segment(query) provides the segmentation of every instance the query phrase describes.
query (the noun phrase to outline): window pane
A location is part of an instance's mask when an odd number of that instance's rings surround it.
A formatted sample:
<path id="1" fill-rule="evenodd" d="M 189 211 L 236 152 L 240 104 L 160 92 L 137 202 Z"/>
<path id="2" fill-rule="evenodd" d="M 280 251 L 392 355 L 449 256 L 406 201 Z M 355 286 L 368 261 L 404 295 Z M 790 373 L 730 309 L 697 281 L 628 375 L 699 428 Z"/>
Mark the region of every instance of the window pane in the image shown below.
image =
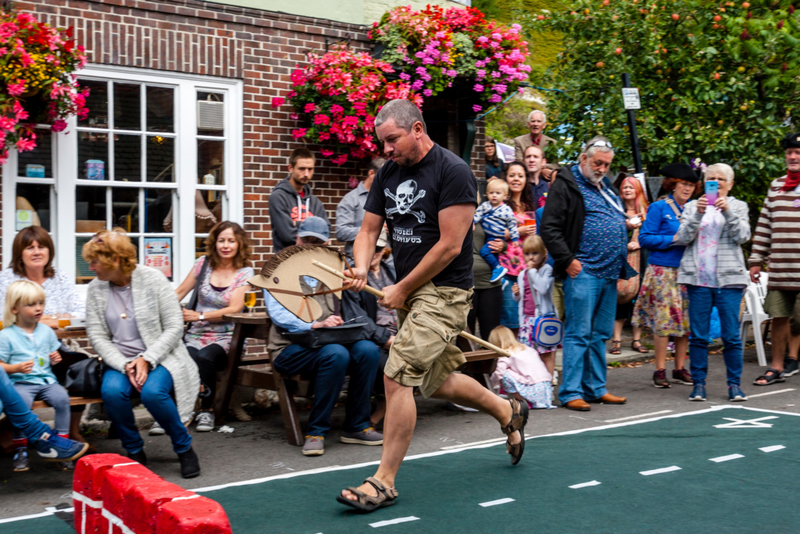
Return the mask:
<path id="1" fill-rule="evenodd" d="M 27 184 L 17 184 L 16 211 L 16 223 L 15 230 L 18 231 L 32 225 L 38 225 L 51 232 L 50 189 L 51 185 Z"/>
<path id="2" fill-rule="evenodd" d="M 141 136 L 137 135 L 127 135 L 115 134 L 115 141 L 114 152 L 115 158 L 114 171 L 115 169 L 114 179 L 118 181 L 141 181 Z"/>
<path id="3" fill-rule="evenodd" d="M 217 93 L 197 92 L 198 108 L 198 134 L 206 136 L 224 136 L 224 122 L 225 116 L 224 95 Z"/>
<path id="4" fill-rule="evenodd" d="M 222 219 L 222 201 L 224 197 L 224 193 L 220 191 L 201 191 L 196 191 L 195 206 L 195 233 L 208 233 L 213 226 Z"/>
<path id="5" fill-rule="evenodd" d="M 18 176 L 25 177 L 37 177 L 52 178 L 52 132 L 48 129 L 36 129 L 36 147 L 33 151 L 18 152 Z"/>
<path id="6" fill-rule="evenodd" d="M 86 100 L 86 105 L 89 110 L 89 113 L 86 119 L 79 121 L 79 126 L 93 127 L 98 128 L 108 128 L 108 99 L 107 82 L 86 80 L 80 80 L 80 86 L 83 88 L 89 88 L 90 92 Z"/>
<path id="7" fill-rule="evenodd" d="M 152 233 L 159 233 L 172 232 L 174 228 L 174 221 L 172 209 L 172 190 L 166 189 L 145 189 L 146 206 L 145 217 L 145 232 Z"/>
<path id="8" fill-rule="evenodd" d="M 198 156 L 198 183 L 205 185 L 225 185 L 224 168 L 222 163 L 224 160 L 224 149 L 225 141 L 198 140 L 197 154 Z"/>
<path id="9" fill-rule="evenodd" d="M 75 229 L 76 233 L 96 233 L 106 227 L 106 187 L 76 186 L 76 225 Z"/>
<path id="10" fill-rule="evenodd" d="M 147 141 L 147 182 L 174 182 L 174 151 L 175 139 L 158 136 L 148 136 Z"/>
<path id="11" fill-rule="evenodd" d="M 147 131 L 156 132 L 174 132 L 174 90 L 170 88 L 154 87 L 146 87 L 147 101 Z"/>
<path id="12" fill-rule="evenodd" d="M 114 83 L 114 129 L 141 130 L 140 85 Z"/>
<path id="13" fill-rule="evenodd" d="M 80 132 L 78 144 L 78 162 L 79 166 L 78 173 L 79 177 L 83 179 L 98 180 L 107 180 L 106 163 L 108 160 L 108 135 L 104 133 L 84 132 Z"/>
<path id="14" fill-rule="evenodd" d="M 114 188 L 112 191 L 112 221 L 115 226 L 120 227 L 129 233 L 139 233 L 139 204 L 138 200 L 139 190 L 128 188 Z"/>
<path id="15" fill-rule="evenodd" d="M 88 264 L 82 257 L 82 246 L 89 241 L 92 237 L 78 237 L 76 240 L 76 249 L 75 253 L 76 263 L 76 283 L 80 284 L 84 284 L 89 282 L 95 278 L 95 274 L 89 268 Z M 139 258 L 139 239 L 136 237 L 132 237 L 131 241 L 137 251 L 137 258 Z"/>
<path id="16" fill-rule="evenodd" d="M 199 237 L 195 239 L 195 260 L 205 254 L 206 248 L 205 241 L 206 237 Z"/>

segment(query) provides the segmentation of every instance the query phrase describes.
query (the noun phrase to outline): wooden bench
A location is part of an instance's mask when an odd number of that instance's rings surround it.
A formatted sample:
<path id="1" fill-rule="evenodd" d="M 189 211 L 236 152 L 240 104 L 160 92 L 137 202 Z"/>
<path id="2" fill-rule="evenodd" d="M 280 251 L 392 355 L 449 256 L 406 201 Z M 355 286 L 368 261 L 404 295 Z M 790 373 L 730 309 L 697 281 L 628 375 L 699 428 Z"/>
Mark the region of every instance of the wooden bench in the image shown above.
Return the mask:
<path id="1" fill-rule="evenodd" d="M 227 315 L 223 318 L 236 324 L 228 354 L 227 365 L 222 375 L 215 402 L 215 419 L 219 424 L 224 423 L 235 385 L 239 385 L 276 391 L 288 442 L 296 446 L 302 446 L 305 442 L 294 397 L 308 397 L 310 382 L 299 376 L 285 376 L 276 372 L 272 366 L 271 356 L 251 358 L 244 357 L 245 340 L 249 338 L 267 341 L 271 323 L 265 312 L 251 315 L 242 313 Z M 489 386 L 486 376 L 494 371 L 498 354 L 490 350 L 479 350 L 469 341 L 459 336 L 457 345 L 463 351 L 467 361 L 459 370 L 472 377 L 488 388 Z M 269 363 L 270 369 L 254 369 L 250 366 L 262 366 Z"/>
<path id="2" fill-rule="evenodd" d="M 86 405 L 98 403 L 103 403 L 102 399 L 98 398 L 92 398 L 76 397 L 70 396 L 70 406 Z M 34 401 L 31 408 L 33 410 L 45 408 L 51 407 L 43 401 Z"/>

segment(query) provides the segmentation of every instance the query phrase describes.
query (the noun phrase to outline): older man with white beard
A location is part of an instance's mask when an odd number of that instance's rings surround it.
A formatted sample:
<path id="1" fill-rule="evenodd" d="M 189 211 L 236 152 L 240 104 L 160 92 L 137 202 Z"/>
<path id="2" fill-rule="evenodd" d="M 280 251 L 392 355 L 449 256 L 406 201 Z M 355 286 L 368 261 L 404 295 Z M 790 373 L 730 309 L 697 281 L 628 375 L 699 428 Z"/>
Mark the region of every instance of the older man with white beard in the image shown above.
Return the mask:
<path id="1" fill-rule="evenodd" d="M 578 164 L 560 169 L 550 190 L 542 217 L 541 236 L 555 263 L 554 276 L 563 279 L 565 306 L 565 336 L 563 344 L 563 366 L 559 397 L 562 405 L 571 410 L 590 411 L 589 403 L 624 404 L 627 398 L 611 395 L 606 388 L 605 343 L 612 336 L 616 307 L 618 278 L 627 279 L 636 274 L 626 262 L 627 244 L 626 218 L 622 202 L 606 176 L 614 156 L 612 144 L 605 137 L 595 137 L 585 145 Z"/>

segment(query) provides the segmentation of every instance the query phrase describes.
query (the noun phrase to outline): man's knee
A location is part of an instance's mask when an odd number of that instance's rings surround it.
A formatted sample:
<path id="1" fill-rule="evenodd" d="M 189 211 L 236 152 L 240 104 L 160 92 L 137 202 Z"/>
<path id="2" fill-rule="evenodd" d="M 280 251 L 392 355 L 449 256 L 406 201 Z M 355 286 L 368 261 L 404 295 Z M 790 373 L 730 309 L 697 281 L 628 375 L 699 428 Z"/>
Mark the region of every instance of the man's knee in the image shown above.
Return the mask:
<path id="1" fill-rule="evenodd" d="M 350 353 L 346 347 L 336 344 L 327 345 L 319 351 L 318 356 L 321 365 L 323 365 L 345 372 L 349 365 L 351 358 Z"/>
<path id="2" fill-rule="evenodd" d="M 353 345 L 350 353 L 354 360 L 359 364 L 377 365 L 380 360 L 380 350 L 374 342 L 366 340 L 362 340 Z"/>

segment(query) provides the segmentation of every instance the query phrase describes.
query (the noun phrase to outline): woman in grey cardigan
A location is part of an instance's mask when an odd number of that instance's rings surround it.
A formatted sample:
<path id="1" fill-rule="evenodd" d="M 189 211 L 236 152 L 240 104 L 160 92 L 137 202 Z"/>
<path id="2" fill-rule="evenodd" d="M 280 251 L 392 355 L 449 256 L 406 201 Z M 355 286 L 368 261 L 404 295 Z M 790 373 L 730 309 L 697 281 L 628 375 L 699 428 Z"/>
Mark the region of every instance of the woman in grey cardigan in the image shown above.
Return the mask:
<path id="1" fill-rule="evenodd" d="M 115 229 L 101 231 L 83 247 L 82 254 L 98 277 L 89 285 L 86 308 L 87 316 L 86 327 L 90 343 L 106 365 L 101 392 L 108 413 L 130 458 L 146 465 L 144 443 L 137 429 L 130 402 L 133 389 L 137 390 L 145 407 L 171 437 L 174 451 L 178 454 L 183 478 L 191 478 L 200 475 L 199 461 L 191 445 L 192 439 L 183 421 L 190 420 L 200 385 L 198 370 L 182 342 L 184 325 L 180 306 L 176 294 L 164 275 L 155 269 L 136 265 L 137 251 L 126 234 Z"/>
<path id="2" fill-rule="evenodd" d="M 676 244 L 687 245 L 681 261 L 677 281 L 686 286 L 688 294 L 691 337 L 689 352 L 692 378 L 694 386 L 689 401 L 706 401 L 705 387 L 708 363 L 708 339 L 712 307 L 716 306 L 719 312 L 724 349 L 723 355 L 727 370 L 728 398 L 733 402 L 748 400 L 740 387 L 743 359 L 743 348 L 739 333 L 739 311 L 743 292 L 749 280 L 741 245 L 750 239 L 749 212 L 747 203 L 729 196 L 734 180 L 734 172 L 730 165 L 720 163 L 707 167 L 704 182 L 716 181 L 718 185 L 718 199 L 710 199 L 705 195 L 687 205 L 683 213 L 679 230 L 674 239 Z"/>

